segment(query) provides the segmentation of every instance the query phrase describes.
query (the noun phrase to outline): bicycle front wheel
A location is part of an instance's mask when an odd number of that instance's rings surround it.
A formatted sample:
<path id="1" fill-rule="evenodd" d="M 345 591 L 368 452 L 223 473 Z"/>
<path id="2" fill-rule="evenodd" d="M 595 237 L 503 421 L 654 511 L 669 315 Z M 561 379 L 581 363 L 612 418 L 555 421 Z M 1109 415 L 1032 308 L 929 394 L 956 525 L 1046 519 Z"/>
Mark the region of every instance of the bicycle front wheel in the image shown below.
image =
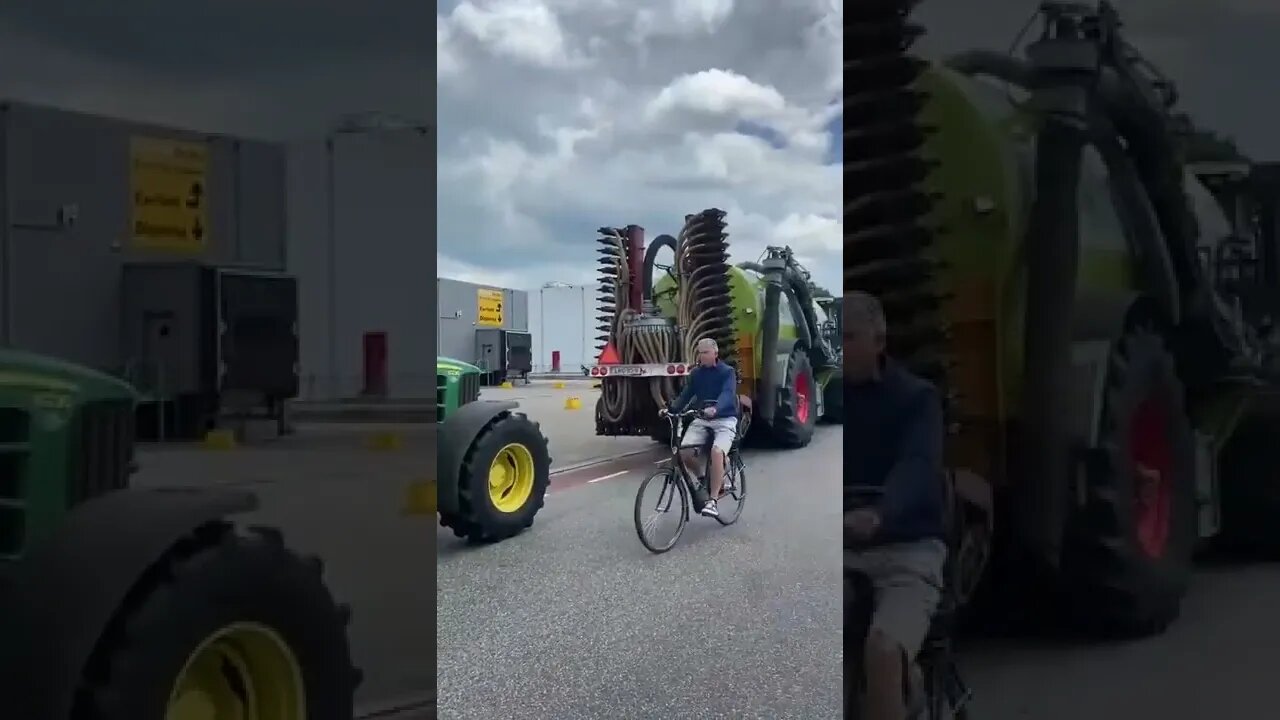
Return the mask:
<path id="1" fill-rule="evenodd" d="M 719 513 L 716 519 L 722 525 L 728 526 L 736 522 L 741 515 L 746 494 L 746 485 L 747 481 L 745 467 L 741 457 L 736 453 L 731 453 L 726 464 L 726 490 L 718 501 Z"/>
<path id="2" fill-rule="evenodd" d="M 675 470 L 665 467 L 652 474 L 642 482 L 637 493 L 634 510 L 634 522 L 639 539 L 646 549 L 656 554 L 661 554 L 671 549 L 679 539 L 689 518 L 689 506 L 688 491 Z M 661 529 L 666 524 L 674 524 L 673 530 L 664 534 Z M 668 534 L 668 540 L 661 539 Z M 648 490 L 650 497 L 645 497 Z"/>

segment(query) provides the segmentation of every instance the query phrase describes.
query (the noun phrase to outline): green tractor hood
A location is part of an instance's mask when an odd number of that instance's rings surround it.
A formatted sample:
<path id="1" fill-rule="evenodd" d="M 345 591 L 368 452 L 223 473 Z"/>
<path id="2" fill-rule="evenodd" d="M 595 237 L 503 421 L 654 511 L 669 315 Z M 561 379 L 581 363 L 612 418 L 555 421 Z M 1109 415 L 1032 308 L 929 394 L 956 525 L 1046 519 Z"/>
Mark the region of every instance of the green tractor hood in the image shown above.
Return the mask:
<path id="1" fill-rule="evenodd" d="M 38 392 L 73 393 L 82 401 L 129 399 L 135 402 L 138 396 L 134 388 L 124 381 L 104 373 L 66 361 L 17 350 L 0 349 L 0 393 L 16 392 L 23 393 Z"/>
<path id="2" fill-rule="evenodd" d="M 481 371 L 479 367 L 459 360 L 445 357 L 437 357 L 437 375 L 455 376 L 465 374 L 479 374 Z"/>

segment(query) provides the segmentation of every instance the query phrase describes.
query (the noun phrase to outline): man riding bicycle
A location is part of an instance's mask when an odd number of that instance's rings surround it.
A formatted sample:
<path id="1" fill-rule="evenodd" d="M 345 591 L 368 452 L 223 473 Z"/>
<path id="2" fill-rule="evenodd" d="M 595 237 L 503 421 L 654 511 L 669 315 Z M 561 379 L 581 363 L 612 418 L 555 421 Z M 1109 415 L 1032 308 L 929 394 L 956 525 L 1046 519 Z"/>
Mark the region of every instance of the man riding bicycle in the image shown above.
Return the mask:
<path id="1" fill-rule="evenodd" d="M 697 364 L 680 394 L 673 401 L 672 406 L 682 410 L 696 399 L 699 405 L 706 405 L 702 412 L 703 416 L 694 420 L 685 433 L 680 456 L 682 464 L 692 476 L 697 477 L 692 465 L 696 451 L 706 445 L 709 439 L 712 443 L 707 472 L 710 496 L 700 511 L 703 516 L 718 517 L 717 499 L 722 495 L 727 455 L 734 439 L 737 427 L 737 409 L 736 404 L 737 378 L 734 369 L 718 359 L 718 344 L 712 338 L 702 338 L 696 344 Z M 661 408 L 660 413 L 666 415 L 668 408 Z"/>
<path id="2" fill-rule="evenodd" d="M 905 720 L 903 671 L 918 656 L 941 597 L 946 556 L 942 453 L 944 430 L 940 398 L 935 387 L 885 356 L 886 322 L 880 302 L 867 293 L 853 292 L 845 294 L 843 342 L 846 399 L 844 482 L 846 488 L 844 514 L 846 548 L 845 567 L 863 573 L 874 587 L 876 600 L 865 648 L 866 688 L 865 716 L 875 720 Z M 880 494 L 870 503 L 859 500 L 853 488 L 879 488 Z"/>

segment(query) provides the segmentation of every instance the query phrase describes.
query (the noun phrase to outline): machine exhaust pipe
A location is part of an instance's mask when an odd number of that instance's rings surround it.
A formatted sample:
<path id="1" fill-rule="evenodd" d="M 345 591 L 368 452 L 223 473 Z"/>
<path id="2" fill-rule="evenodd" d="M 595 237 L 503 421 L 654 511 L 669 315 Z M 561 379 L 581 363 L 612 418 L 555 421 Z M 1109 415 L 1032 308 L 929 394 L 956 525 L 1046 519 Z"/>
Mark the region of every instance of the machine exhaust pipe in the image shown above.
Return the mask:
<path id="1" fill-rule="evenodd" d="M 1019 459 L 1020 477 L 1013 483 L 1014 529 L 1023 547 L 1048 569 L 1059 568 L 1070 506 L 1072 463 L 1067 416 L 1053 399 L 1072 383 L 1071 347 L 1076 285 L 1080 253 L 1078 191 L 1084 145 L 1088 137 L 1088 109 L 1092 101 L 1088 69 L 1054 67 L 1037 71 L 1030 87 L 1046 89 L 1039 99 L 1045 106 L 1044 123 L 1037 138 L 1034 199 L 1025 236 L 1026 292 L 1023 386 L 1021 390 Z M 1039 41 L 1029 48 L 1030 57 L 1059 58 L 1063 49 L 1077 49 L 1085 41 L 1069 34 Z"/>
<path id="2" fill-rule="evenodd" d="M 758 404 L 757 415 L 767 422 L 772 422 L 777 404 L 777 351 L 779 331 L 779 308 L 783 287 L 783 272 L 786 266 L 782 258 L 768 258 L 760 268 L 766 282 L 761 337 L 759 382 L 761 387 Z"/>

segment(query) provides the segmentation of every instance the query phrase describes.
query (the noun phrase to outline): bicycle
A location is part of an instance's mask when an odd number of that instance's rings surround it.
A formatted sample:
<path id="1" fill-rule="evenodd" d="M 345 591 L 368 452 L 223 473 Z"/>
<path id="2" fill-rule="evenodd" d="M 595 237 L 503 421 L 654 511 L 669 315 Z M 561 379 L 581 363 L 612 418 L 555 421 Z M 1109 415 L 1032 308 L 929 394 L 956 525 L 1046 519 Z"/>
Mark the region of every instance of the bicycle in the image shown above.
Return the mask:
<path id="1" fill-rule="evenodd" d="M 948 559 L 944 569 L 945 580 L 939 605 L 933 616 L 923 645 L 915 661 L 905 665 L 903 691 L 908 720 L 966 720 L 972 694 L 960 675 L 952 638 L 958 606 L 954 584 L 951 580 L 954 543 L 948 541 Z M 866 679 L 864 666 L 865 644 L 874 610 L 875 594 L 870 578 L 860 570 L 852 568 L 845 562 L 845 717 L 854 720 L 861 718 Z M 850 507 L 848 499 L 852 495 L 857 506 L 881 493 L 881 488 L 855 487 L 846 489 L 846 508 Z M 860 549 L 860 543 L 845 540 L 845 551 Z"/>
<path id="2" fill-rule="evenodd" d="M 637 493 L 634 511 L 635 528 L 641 542 L 651 553 L 660 554 L 669 551 L 679 540 L 689 519 L 691 508 L 701 508 L 710 495 L 705 476 L 698 478 L 691 477 L 679 455 L 691 422 L 703 414 L 697 410 L 687 409 L 677 413 L 668 412 L 664 415 L 670 426 L 669 436 L 671 455 L 658 469 L 641 483 Z M 723 526 L 733 525 L 740 517 L 746 493 L 746 478 L 745 467 L 738 449 L 741 434 L 735 430 L 735 437 L 725 461 L 725 483 L 720 500 L 731 497 L 736 503 L 732 515 L 721 510 L 716 519 Z M 680 499 L 677 518 L 678 525 L 670 541 L 665 544 L 652 542 L 646 531 L 660 517 L 672 511 L 677 495 Z M 658 478 L 663 482 L 651 521 L 642 520 L 645 489 Z M 705 447 L 710 448 L 712 437 Z"/>

